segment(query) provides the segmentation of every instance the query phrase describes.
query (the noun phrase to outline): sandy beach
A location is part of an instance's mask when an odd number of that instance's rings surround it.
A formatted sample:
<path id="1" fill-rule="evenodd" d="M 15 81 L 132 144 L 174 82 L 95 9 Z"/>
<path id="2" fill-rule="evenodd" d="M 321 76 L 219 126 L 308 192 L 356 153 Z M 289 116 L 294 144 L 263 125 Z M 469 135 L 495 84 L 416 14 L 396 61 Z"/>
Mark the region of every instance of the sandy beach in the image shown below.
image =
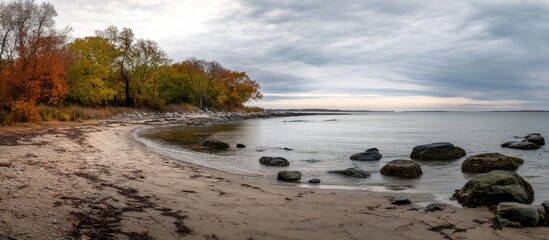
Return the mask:
<path id="1" fill-rule="evenodd" d="M 232 174 L 171 159 L 156 153 L 132 138 L 132 131 L 148 125 L 142 121 L 127 122 L 107 122 L 64 127 L 53 127 L 34 130 L 2 131 L 0 141 L 0 239 L 514 239 L 547 239 L 549 228 L 496 229 L 492 227 L 493 214 L 486 208 L 471 209 L 446 206 L 443 211 L 425 212 L 421 203 L 435 202 L 432 196 L 425 194 L 404 195 L 412 200 L 412 205 L 395 206 L 390 203 L 397 194 L 393 193 L 302 188 L 289 184 L 269 184 L 257 177 Z"/>

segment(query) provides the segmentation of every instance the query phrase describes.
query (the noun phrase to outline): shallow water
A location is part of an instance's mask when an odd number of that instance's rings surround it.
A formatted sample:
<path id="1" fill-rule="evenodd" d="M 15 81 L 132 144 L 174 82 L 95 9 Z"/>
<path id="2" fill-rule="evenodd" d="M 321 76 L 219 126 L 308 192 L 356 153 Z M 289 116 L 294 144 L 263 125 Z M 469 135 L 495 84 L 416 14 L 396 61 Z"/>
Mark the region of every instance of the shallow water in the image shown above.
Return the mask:
<path id="1" fill-rule="evenodd" d="M 180 126 L 145 129 L 137 133 L 139 139 L 151 147 L 162 153 L 178 159 L 230 172 L 261 175 L 268 179 L 275 179 L 277 171 L 284 169 L 298 170 L 302 172 L 302 186 L 310 186 L 306 183 L 309 178 L 318 178 L 322 179 L 321 188 L 353 189 L 364 189 L 378 191 L 396 191 L 430 193 L 442 199 L 448 199 L 455 190 L 461 188 L 470 176 L 461 172 L 460 167 L 464 158 L 455 161 L 435 162 L 418 161 L 424 173 L 421 178 L 414 180 L 403 180 L 382 176 L 378 171 L 388 162 L 395 159 L 408 159 L 413 146 L 444 141 L 450 142 L 465 149 L 468 156 L 480 153 L 495 152 L 523 158 L 526 162 L 517 172 L 533 185 L 536 196 L 536 203 L 549 199 L 549 151 L 546 146 L 534 151 L 525 151 L 501 148 L 500 144 L 506 141 L 513 140 L 515 136 L 524 136 L 529 133 L 538 132 L 545 136 L 549 136 L 549 113 L 516 113 L 482 112 L 476 113 L 458 112 L 410 113 L 376 113 L 330 116 L 308 116 L 242 121 L 209 126 L 198 126 L 194 127 Z M 365 179 L 350 178 L 326 173 L 330 170 L 344 169 L 351 167 L 357 167 L 372 172 L 372 177 Z M 373 147 L 378 148 L 384 157 L 379 162 L 362 162 L 349 160 L 351 155 Z M 202 148 L 199 143 L 205 139 L 218 139 L 231 144 L 231 149 L 225 152 L 211 152 Z M 289 167 L 281 168 L 261 166 L 258 161 L 261 156 L 280 156 L 288 159 L 291 163 Z M 248 148 L 240 149 L 233 147 L 238 143 L 244 143 Z M 313 163 L 306 160 L 320 160 Z"/>

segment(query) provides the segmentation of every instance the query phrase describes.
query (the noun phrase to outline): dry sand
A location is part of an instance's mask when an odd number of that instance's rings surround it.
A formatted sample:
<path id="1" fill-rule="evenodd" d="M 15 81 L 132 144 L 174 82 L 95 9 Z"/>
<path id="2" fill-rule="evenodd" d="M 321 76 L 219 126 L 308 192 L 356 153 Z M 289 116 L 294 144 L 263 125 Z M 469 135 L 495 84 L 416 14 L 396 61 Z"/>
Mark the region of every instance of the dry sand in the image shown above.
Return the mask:
<path id="1" fill-rule="evenodd" d="M 464 209 L 448 206 L 440 212 L 426 212 L 418 205 L 394 206 L 389 203 L 395 194 L 359 191 L 322 190 L 270 184 L 254 177 L 231 174 L 171 159 L 155 153 L 133 139 L 130 134 L 143 124 L 110 123 L 43 129 L 31 132 L 0 134 L 0 239 L 254 239 L 514 239 L 549 239 L 549 228 L 494 229 L 488 220 L 494 216 L 486 208 Z M 414 203 L 433 201 L 430 195 L 407 195 Z"/>

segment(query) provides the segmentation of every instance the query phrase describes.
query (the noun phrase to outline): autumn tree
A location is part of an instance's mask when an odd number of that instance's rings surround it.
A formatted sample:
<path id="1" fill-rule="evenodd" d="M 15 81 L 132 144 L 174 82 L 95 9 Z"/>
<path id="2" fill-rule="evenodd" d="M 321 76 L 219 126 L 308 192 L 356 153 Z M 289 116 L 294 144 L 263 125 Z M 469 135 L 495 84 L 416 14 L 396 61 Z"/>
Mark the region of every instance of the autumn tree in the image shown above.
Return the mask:
<path id="1" fill-rule="evenodd" d="M 120 53 L 118 49 L 105 38 L 101 37 L 85 37 L 73 41 L 69 47 L 71 53 L 76 58 L 74 62 L 70 67 L 68 73 L 68 82 L 70 86 L 70 90 L 68 96 L 71 101 L 92 106 L 99 105 L 103 105 L 107 102 L 113 100 L 116 93 L 115 89 L 116 85 L 115 79 L 117 74 L 115 66 L 115 59 L 119 57 Z"/>
<path id="2" fill-rule="evenodd" d="M 259 84 L 255 81 L 249 78 L 249 76 L 244 72 L 232 71 L 234 70 L 223 69 L 221 72 L 219 81 L 223 87 L 221 92 L 217 98 L 217 103 L 219 107 L 227 109 L 233 109 L 242 108 L 243 104 L 251 100 L 257 100 L 263 97 L 259 90 L 260 90 Z"/>
<path id="3" fill-rule="evenodd" d="M 0 7 L 0 58 L 0 83 L 2 87 L 3 101 L 8 108 L 13 108 L 12 103 L 29 103 L 23 105 L 30 106 L 38 103 L 59 104 L 64 98 L 68 89 L 65 78 L 65 70 L 71 59 L 68 55 L 66 49 L 66 33 L 60 32 L 55 29 L 55 23 L 53 19 L 57 14 L 52 4 L 48 3 L 37 4 L 32 0 L 20 0 L 7 3 L 2 3 Z"/>

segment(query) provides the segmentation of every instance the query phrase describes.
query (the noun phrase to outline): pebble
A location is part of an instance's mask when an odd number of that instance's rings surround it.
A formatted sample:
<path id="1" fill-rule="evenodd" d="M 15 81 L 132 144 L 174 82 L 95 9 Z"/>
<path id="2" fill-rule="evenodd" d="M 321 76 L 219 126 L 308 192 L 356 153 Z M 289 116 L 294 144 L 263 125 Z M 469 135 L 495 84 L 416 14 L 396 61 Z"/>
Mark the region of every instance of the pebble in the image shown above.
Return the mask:
<path id="1" fill-rule="evenodd" d="M 411 204 L 411 202 L 408 198 L 400 197 L 396 197 L 391 203 L 391 204 L 396 205 L 404 205 Z"/>

